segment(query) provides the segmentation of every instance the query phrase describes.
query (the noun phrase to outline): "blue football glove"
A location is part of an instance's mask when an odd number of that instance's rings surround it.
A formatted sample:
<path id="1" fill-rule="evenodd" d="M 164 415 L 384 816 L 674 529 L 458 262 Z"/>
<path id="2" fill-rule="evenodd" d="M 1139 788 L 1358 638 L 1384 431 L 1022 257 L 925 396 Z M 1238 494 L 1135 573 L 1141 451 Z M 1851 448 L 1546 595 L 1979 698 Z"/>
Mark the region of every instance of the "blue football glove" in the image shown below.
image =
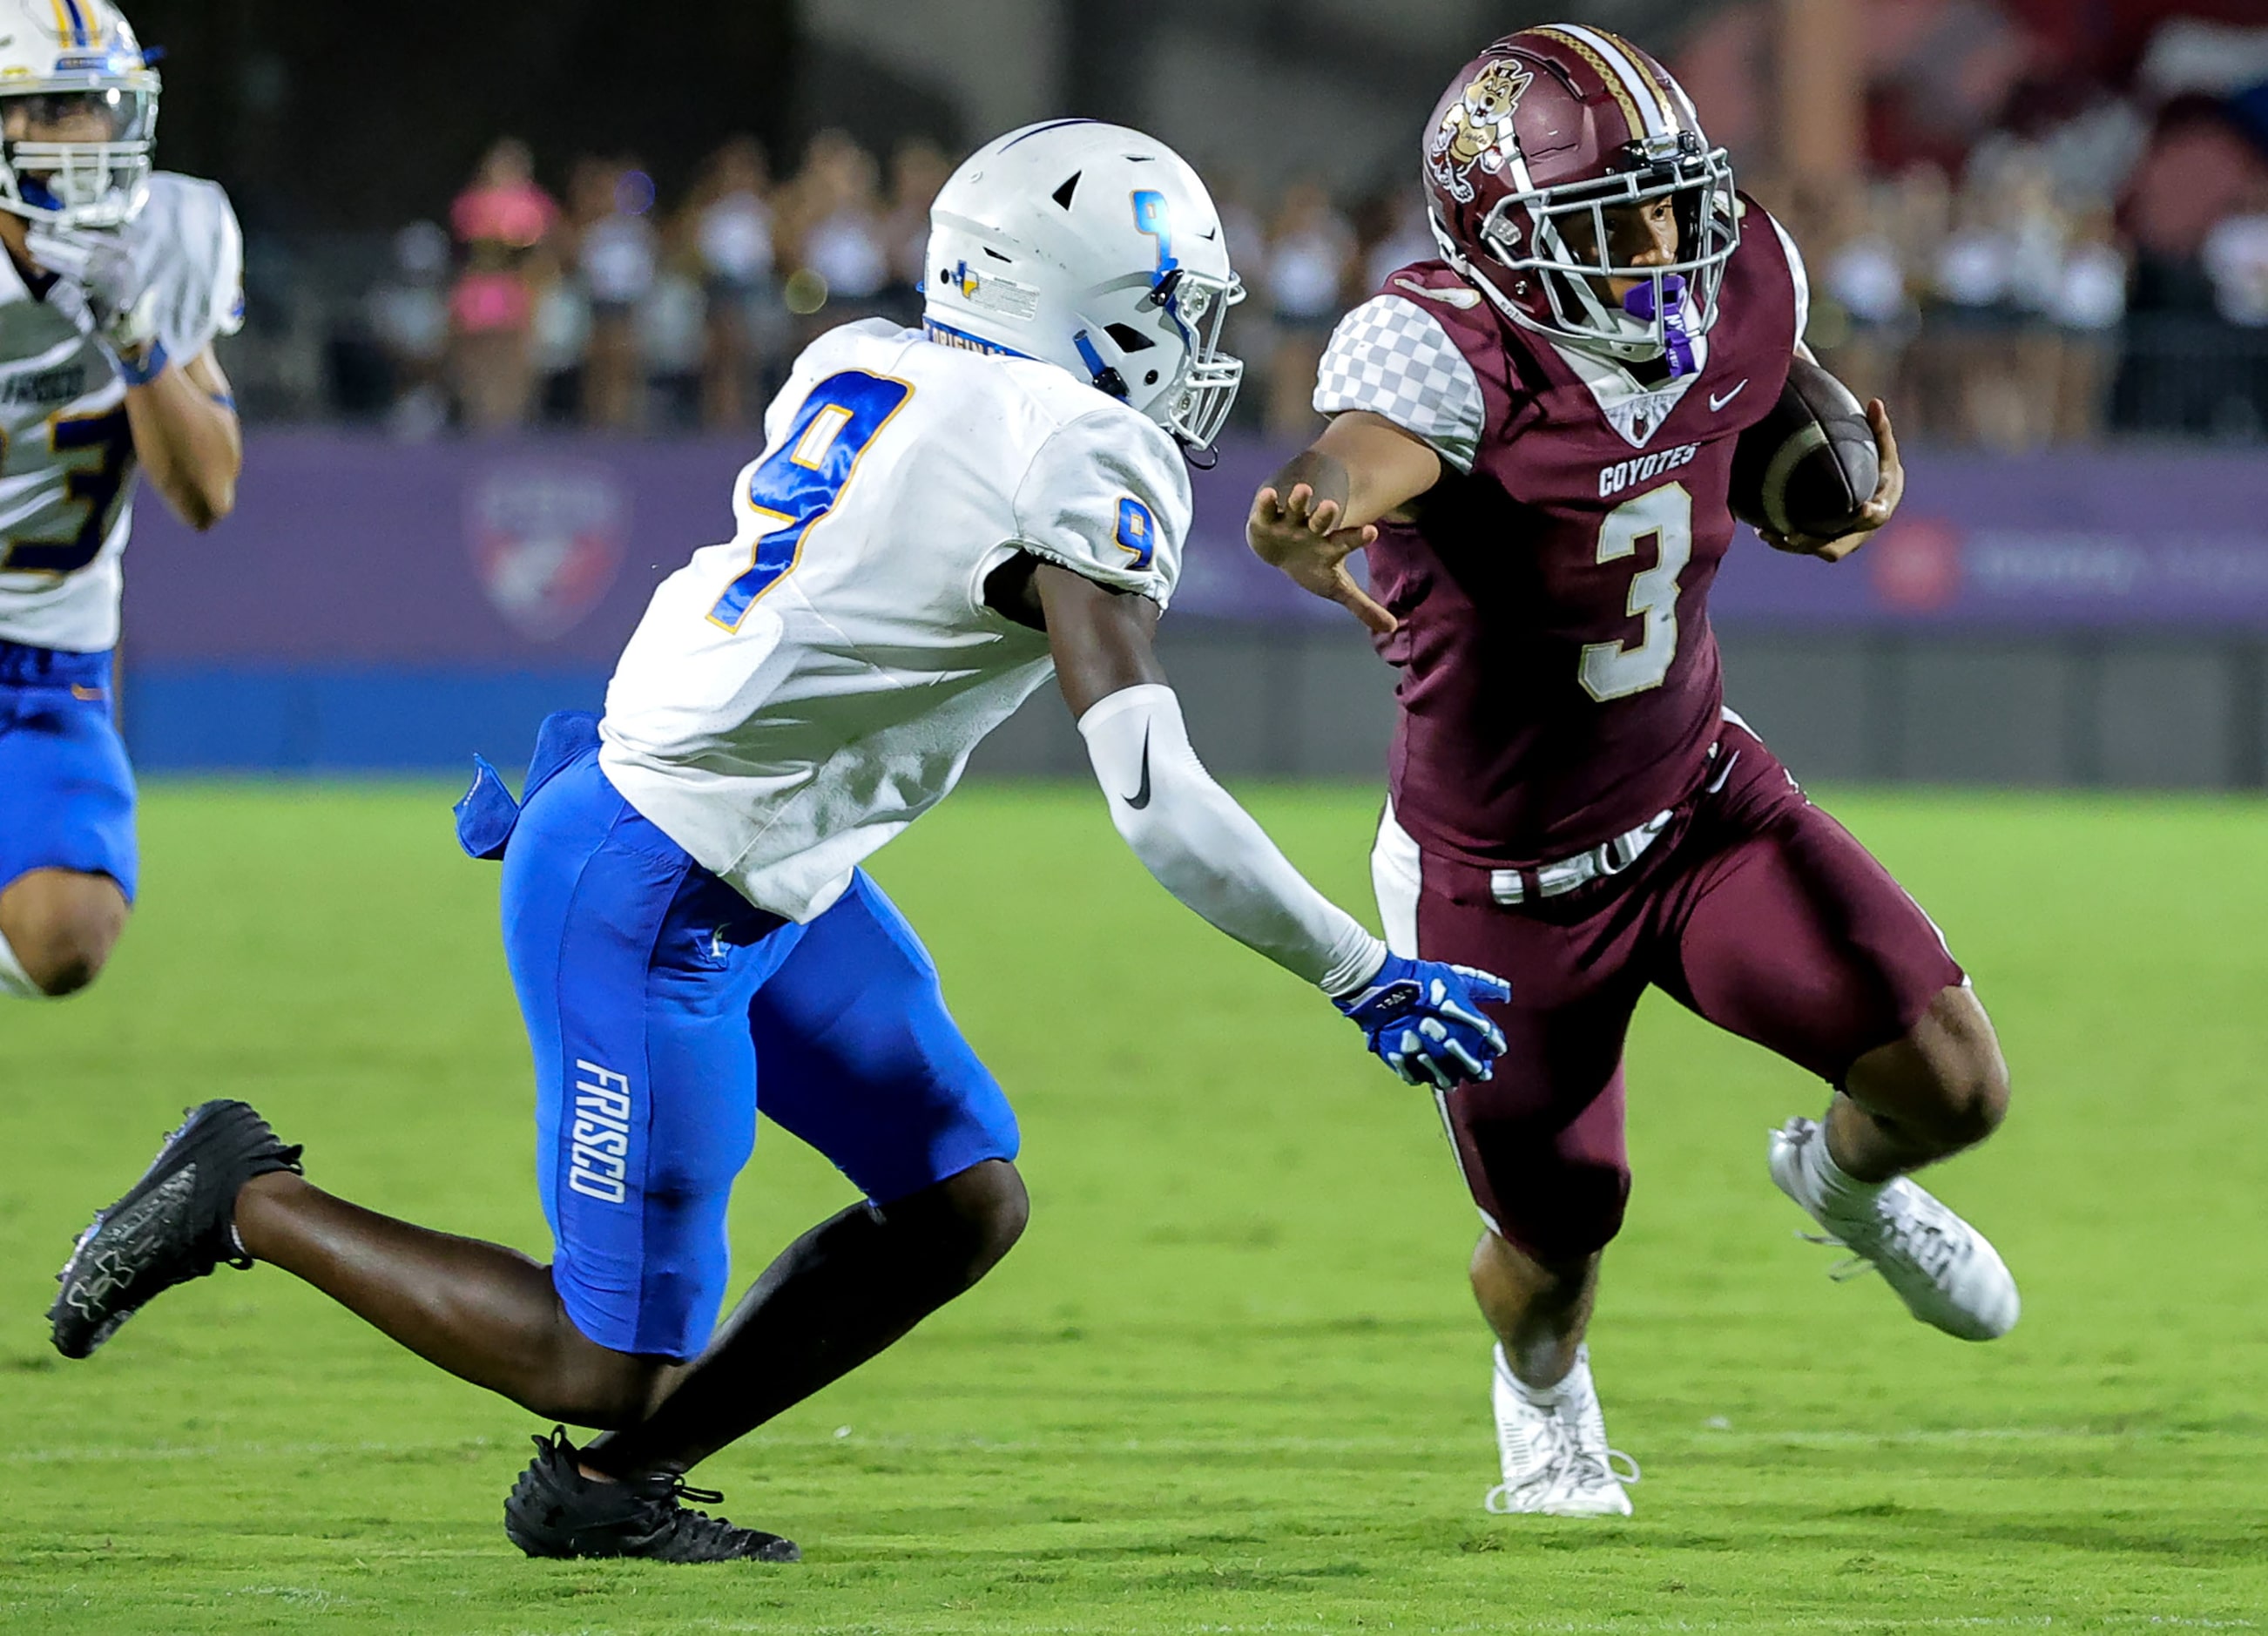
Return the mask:
<path id="1" fill-rule="evenodd" d="M 1472 968 L 1391 955 L 1366 988 L 1334 1003 L 1364 1030 L 1368 1049 L 1408 1083 L 1446 1089 L 1491 1077 L 1493 1059 L 1506 1050 L 1506 1036 L 1480 1009 L 1482 1002 L 1508 1000 L 1510 985 L 1491 974 Z"/>

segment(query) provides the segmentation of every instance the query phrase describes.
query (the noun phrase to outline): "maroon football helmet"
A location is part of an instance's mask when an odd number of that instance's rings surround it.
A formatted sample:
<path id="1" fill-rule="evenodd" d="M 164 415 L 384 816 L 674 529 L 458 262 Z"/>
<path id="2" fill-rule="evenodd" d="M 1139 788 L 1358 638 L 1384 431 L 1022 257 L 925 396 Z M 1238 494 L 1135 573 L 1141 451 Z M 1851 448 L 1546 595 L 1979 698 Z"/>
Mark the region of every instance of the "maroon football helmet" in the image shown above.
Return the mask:
<path id="1" fill-rule="evenodd" d="M 1460 71 L 1437 108 L 1425 143 L 1425 171 L 1432 229 L 1445 258 L 1514 321 L 1556 339 L 1634 362 L 1669 356 L 1674 373 L 1690 368 L 1690 340 L 1713 324 L 1724 267 L 1738 243 L 1740 210 L 1726 153 L 1707 144 L 1691 103 L 1672 76 L 1648 55 L 1605 30 L 1563 23 L 1527 28 L 1497 41 Z M 1672 199 L 1681 238 L 1675 260 L 1656 267 L 1615 265 L 1606 211 L 1663 197 Z M 1620 311 L 1610 306 L 1598 283 L 1608 277 L 1638 280 Z"/>

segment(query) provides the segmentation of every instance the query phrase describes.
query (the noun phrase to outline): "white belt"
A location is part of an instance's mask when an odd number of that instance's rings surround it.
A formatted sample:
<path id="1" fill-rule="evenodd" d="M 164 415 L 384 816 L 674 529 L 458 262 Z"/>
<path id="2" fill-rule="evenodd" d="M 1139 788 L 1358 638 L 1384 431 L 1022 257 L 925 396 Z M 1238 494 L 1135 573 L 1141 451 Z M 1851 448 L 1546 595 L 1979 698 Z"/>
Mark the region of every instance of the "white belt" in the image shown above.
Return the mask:
<path id="1" fill-rule="evenodd" d="M 1510 869 L 1491 871 L 1491 892 L 1498 903 L 1513 906 L 1525 901 L 1529 894 L 1524 875 L 1533 873 L 1536 882 L 1535 895 L 1545 899 L 1562 895 L 1592 881 L 1622 873 L 1641 858 L 1671 822 L 1675 809 L 1662 811 L 1638 827 L 1573 857 L 1540 866 L 1531 871 Z"/>

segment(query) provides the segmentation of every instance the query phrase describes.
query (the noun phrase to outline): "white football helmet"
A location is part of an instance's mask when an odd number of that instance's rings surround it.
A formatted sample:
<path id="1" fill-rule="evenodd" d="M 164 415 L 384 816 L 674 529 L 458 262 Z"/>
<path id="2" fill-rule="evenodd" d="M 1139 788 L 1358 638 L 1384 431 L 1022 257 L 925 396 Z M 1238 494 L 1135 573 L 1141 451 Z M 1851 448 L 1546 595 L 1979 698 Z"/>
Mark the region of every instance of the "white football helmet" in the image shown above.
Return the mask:
<path id="1" fill-rule="evenodd" d="M 38 221 L 66 227 L 111 227 L 130 220 L 143 207 L 151 166 L 160 84 L 128 21 L 108 0 L 0 0 L 0 209 Z"/>
<path id="2" fill-rule="evenodd" d="M 926 331 L 933 340 L 992 353 L 1034 357 L 1060 365 L 1155 421 L 1194 453 L 1209 449 L 1225 424 L 1242 379 L 1243 364 L 1219 346 L 1227 309 L 1245 293 L 1230 264 L 1219 216 L 1197 173 L 1167 145 L 1133 129 L 1086 120 L 1064 119 L 1027 126 L 989 143 L 961 165 L 933 202 L 924 281 Z"/>

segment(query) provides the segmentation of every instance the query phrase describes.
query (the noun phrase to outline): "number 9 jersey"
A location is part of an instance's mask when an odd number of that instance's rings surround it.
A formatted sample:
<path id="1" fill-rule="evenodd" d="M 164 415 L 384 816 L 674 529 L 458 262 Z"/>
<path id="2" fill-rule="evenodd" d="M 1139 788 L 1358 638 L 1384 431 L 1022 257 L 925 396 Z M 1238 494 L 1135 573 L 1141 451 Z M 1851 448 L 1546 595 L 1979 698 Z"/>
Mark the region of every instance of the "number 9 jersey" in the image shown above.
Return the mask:
<path id="1" fill-rule="evenodd" d="M 13 259 L 0 254 L 0 641 L 65 652 L 100 652 L 118 640 L 124 549 L 131 529 L 134 451 L 125 404 L 126 387 L 107 351 L 40 288 L 28 287 Z M 149 177 L 147 203 L 129 224 L 114 230 L 135 258 L 155 270 L 160 342 L 178 368 L 202 354 L 217 336 L 240 328 L 243 310 L 241 234 L 224 190 L 209 181 L 159 172 Z"/>
<path id="2" fill-rule="evenodd" d="M 1398 270 L 1337 326 L 1319 370 L 1316 410 L 1374 412 L 1428 443 L 1443 461 L 1443 478 L 1416 504 L 1414 522 L 1386 522 L 1367 554 L 1373 591 L 1402 623 L 1381 650 L 1399 669 L 1400 717 L 1390 766 L 1394 816 L 1426 851 L 1493 870 L 1571 856 L 1646 824 L 1700 786 L 1722 724 L 1719 657 L 1705 610 L 1708 589 L 1734 534 L 1727 499 L 1734 442 L 1779 396 L 1804 320 L 1805 277 L 1793 245 L 1753 203 L 1724 275 L 1717 321 L 1694 337 L 1691 372 L 1647 373 L 1514 324 L 1441 260 Z"/>
<path id="3" fill-rule="evenodd" d="M 951 791 L 976 745 L 1053 675 L 1048 637 L 987 605 L 987 578 L 1020 554 L 1059 564 L 1107 586 L 1167 605 L 1176 581 L 1191 506 L 1181 450 L 1155 423 L 1050 363 L 968 351 L 877 320 L 832 330 L 805 350 L 766 414 L 764 453 L 736 480 L 734 541 L 703 549 L 659 588 L 614 674 L 602 726 L 601 767 L 626 800 L 702 865 L 762 908 L 801 923 L 823 913 L 847 887 L 858 865 Z"/>

